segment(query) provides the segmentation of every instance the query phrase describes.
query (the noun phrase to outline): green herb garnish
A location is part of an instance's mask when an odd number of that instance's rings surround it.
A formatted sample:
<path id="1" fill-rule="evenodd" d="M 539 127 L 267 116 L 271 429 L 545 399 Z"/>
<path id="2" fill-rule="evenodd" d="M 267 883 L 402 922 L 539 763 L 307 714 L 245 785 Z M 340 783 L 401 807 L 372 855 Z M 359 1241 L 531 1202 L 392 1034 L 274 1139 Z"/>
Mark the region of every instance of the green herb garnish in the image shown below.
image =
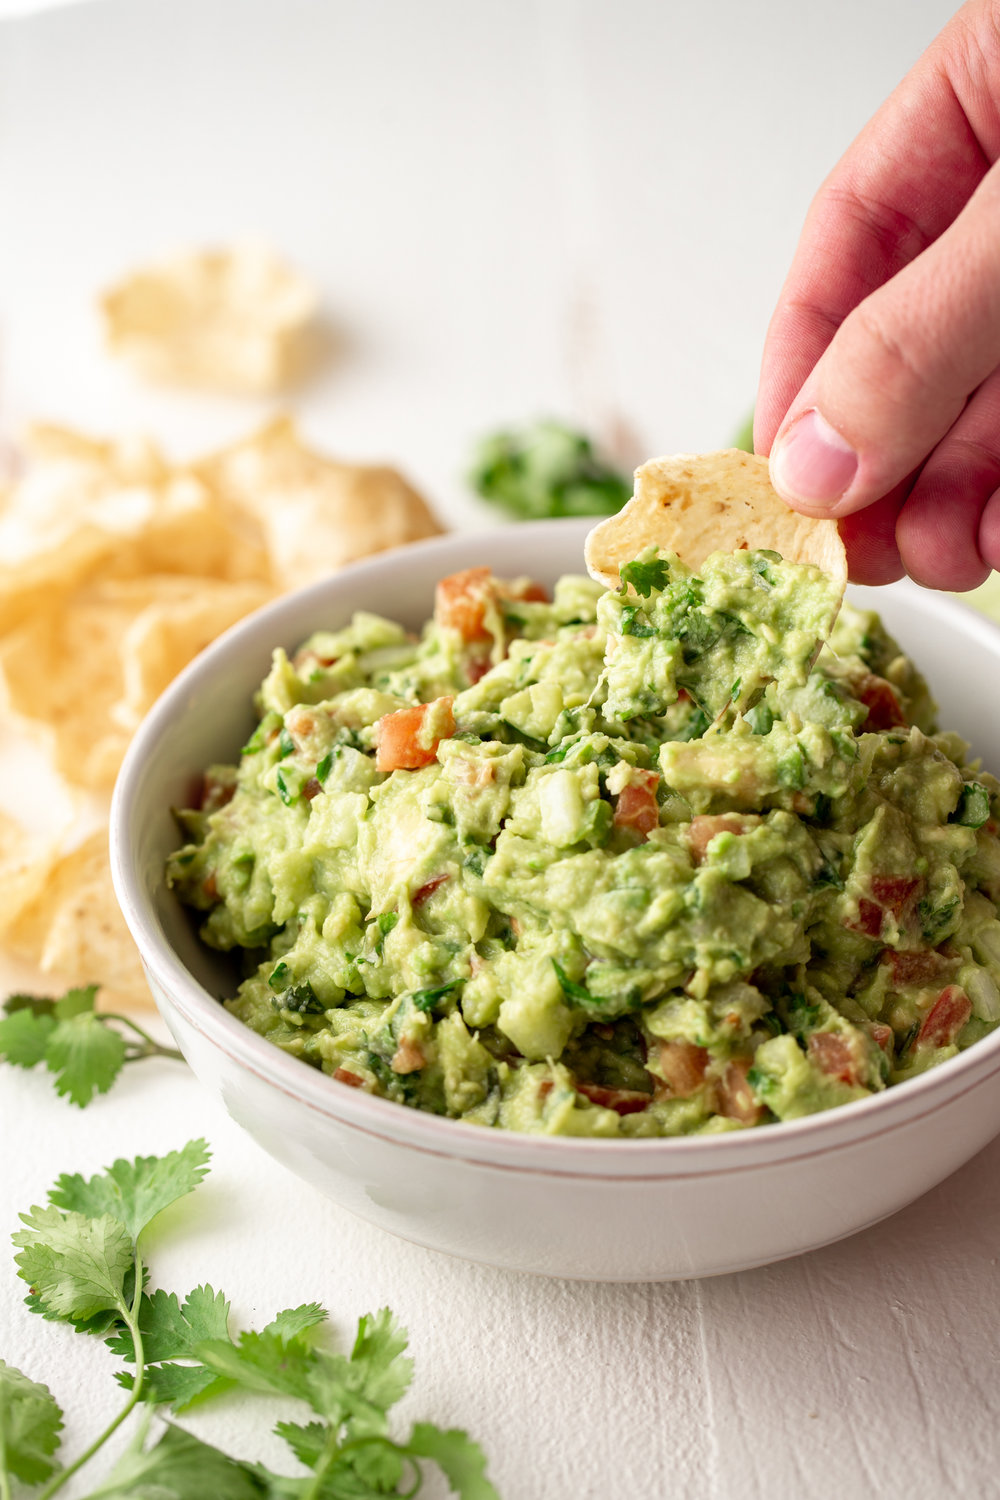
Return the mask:
<path id="1" fill-rule="evenodd" d="M 454 980 L 435 987 L 420 989 L 412 992 L 411 999 L 415 1008 L 424 1012 L 429 1012 L 434 1009 L 438 1001 L 450 994 L 458 987 L 460 981 Z"/>
<path id="2" fill-rule="evenodd" d="M 183 1297 L 147 1286 L 146 1231 L 161 1211 L 196 1188 L 206 1174 L 209 1151 L 199 1139 L 166 1156 L 117 1161 L 96 1177 L 62 1176 L 50 1192 L 48 1204 L 20 1215 L 24 1227 L 14 1235 L 18 1273 L 32 1288 L 28 1304 L 44 1317 L 105 1338 L 109 1350 L 129 1366 L 116 1374 L 128 1397 L 114 1418 L 77 1458 L 63 1467 L 58 1458 L 63 1414 L 50 1389 L 0 1361 L 0 1496 L 11 1496 L 11 1478 L 40 1489 L 35 1500 L 49 1500 L 94 1458 L 140 1403 L 179 1412 L 222 1392 L 236 1390 L 281 1403 L 282 1417 L 272 1428 L 310 1473 L 302 1478 L 284 1477 L 257 1463 L 237 1459 L 172 1423 L 150 1443 L 147 1422 L 136 1423 L 128 1444 L 94 1494 L 126 1500 L 322 1500 L 419 1494 L 425 1461 L 436 1463 L 459 1500 L 498 1500 L 480 1448 L 462 1431 L 417 1422 L 403 1442 L 389 1434 L 389 1411 L 407 1391 L 413 1374 L 405 1333 L 387 1308 L 361 1318 L 350 1353 L 332 1352 L 320 1340 L 327 1312 L 315 1302 L 283 1310 L 259 1332 L 230 1330 L 230 1305 L 223 1293 L 203 1284 Z M 306 1408 L 306 1422 L 286 1419 L 289 1400 Z"/>
<path id="3" fill-rule="evenodd" d="M 649 597 L 653 590 L 662 591 L 667 587 L 670 575 L 669 564 L 666 560 L 656 559 L 645 561 L 636 559 L 620 567 L 619 576 L 622 587 L 631 586 L 635 593 L 643 597 Z"/>
<path id="4" fill-rule="evenodd" d="M 481 496 L 517 516 L 528 519 L 611 514 L 619 510 L 631 496 L 631 480 L 598 458 L 589 438 L 553 421 L 541 421 L 518 430 L 503 431 L 480 441 L 469 477 L 473 489 Z"/>
<path id="5" fill-rule="evenodd" d="M 126 1063 L 156 1056 L 184 1061 L 180 1051 L 160 1044 L 131 1018 L 115 1013 L 94 1011 L 98 985 L 71 989 L 59 999 L 14 994 L 4 1003 L 0 1027 L 0 1059 L 27 1069 L 44 1062 L 53 1075 L 57 1092 L 82 1108 L 97 1094 L 107 1092 Z"/>
<path id="6" fill-rule="evenodd" d="M 979 782 L 969 782 L 964 785 L 955 811 L 950 820 L 961 825 L 977 829 L 987 822 L 990 816 L 990 798 L 987 789 Z"/>

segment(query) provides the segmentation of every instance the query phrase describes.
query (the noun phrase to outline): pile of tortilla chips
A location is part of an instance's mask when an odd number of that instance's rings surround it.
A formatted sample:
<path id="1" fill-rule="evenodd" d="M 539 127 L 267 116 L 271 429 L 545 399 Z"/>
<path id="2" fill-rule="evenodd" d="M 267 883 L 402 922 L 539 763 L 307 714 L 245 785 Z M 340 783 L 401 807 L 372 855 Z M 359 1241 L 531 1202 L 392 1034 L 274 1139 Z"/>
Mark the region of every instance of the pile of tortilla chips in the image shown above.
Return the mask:
<path id="1" fill-rule="evenodd" d="M 70 832 L 40 840 L 19 825 L 33 823 L 31 807 L 17 807 L 18 819 L 0 814 L 0 950 L 66 985 L 99 982 L 106 1006 L 140 1002 L 149 995 L 112 891 L 107 859 L 106 800 L 129 740 L 151 703 L 190 659 L 229 625 L 280 592 L 311 582 L 355 559 L 441 530 L 420 495 L 395 470 L 338 463 L 305 448 L 291 421 L 282 418 L 236 446 L 186 465 L 173 465 L 149 442 L 100 442 L 60 429 L 39 427 L 29 435 L 27 473 L 0 500 L 0 708 L 9 731 L 28 732 L 45 748 L 52 771 L 78 791 L 81 815 Z"/>

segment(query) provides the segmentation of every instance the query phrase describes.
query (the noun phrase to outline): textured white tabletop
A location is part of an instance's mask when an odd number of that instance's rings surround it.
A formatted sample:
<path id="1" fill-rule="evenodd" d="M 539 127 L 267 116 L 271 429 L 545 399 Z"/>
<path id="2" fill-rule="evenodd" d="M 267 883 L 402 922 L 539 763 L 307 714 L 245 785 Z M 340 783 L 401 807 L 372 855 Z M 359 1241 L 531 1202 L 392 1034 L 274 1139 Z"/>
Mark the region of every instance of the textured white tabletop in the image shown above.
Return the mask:
<path id="1" fill-rule="evenodd" d="M 946 18 L 950 6 L 930 0 L 846 0 L 834 9 L 787 0 L 694 4 L 549 0 L 379 0 L 114 0 L 9 19 L 0 25 L 0 427 L 8 440 L 30 416 L 78 422 L 100 433 L 144 429 L 186 452 L 249 430 L 267 406 L 144 391 L 100 354 L 93 294 L 120 270 L 167 248 L 257 234 L 284 250 L 319 282 L 342 342 L 339 358 L 297 404 L 309 435 L 335 453 L 398 461 L 453 525 L 491 519 L 461 483 L 471 441 L 492 426 L 548 412 L 588 426 L 633 457 L 724 444 L 750 408 L 765 325 L 811 192 L 844 145 Z M 503 1500 L 757 1500 L 999 1495 L 1000 1359 L 1000 1141 L 920 1202 L 866 1234 L 794 1262 L 703 1283 L 620 1287 L 533 1280 L 451 1260 L 390 1238 L 325 1202 L 262 1155 L 179 1064 L 148 1063 L 81 1114 L 56 1099 L 43 1076 L 0 1072 L 0 1231 L 63 1171 L 93 1172 L 117 1155 L 159 1152 L 204 1134 L 215 1149 L 213 1171 L 189 1210 L 166 1215 L 150 1247 L 158 1282 L 182 1290 L 205 1278 L 227 1289 L 239 1320 L 262 1324 L 283 1304 L 319 1299 L 347 1339 L 359 1313 L 389 1302 L 409 1329 L 418 1371 L 408 1414 L 468 1428 L 485 1446 Z M 0 1356 L 51 1384 L 69 1410 L 69 1451 L 115 1406 L 106 1350 L 26 1313 L 7 1253 L 0 1247 Z M 191 1419 L 212 1440 L 267 1456 L 253 1409 L 230 1401 Z"/>

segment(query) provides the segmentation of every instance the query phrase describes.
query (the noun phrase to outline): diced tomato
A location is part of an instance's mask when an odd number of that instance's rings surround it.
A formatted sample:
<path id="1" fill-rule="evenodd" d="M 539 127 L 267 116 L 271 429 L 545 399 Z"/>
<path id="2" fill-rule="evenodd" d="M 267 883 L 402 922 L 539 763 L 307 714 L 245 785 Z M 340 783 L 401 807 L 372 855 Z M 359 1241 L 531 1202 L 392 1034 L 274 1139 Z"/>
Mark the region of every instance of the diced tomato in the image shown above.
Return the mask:
<path id="1" fill-rule="evenodd" d="M 924 1018 L 917 1037 L 916 1046 L 944 1047 L 952 1044 L 973 1013 L 971 1002 L 963 989 L 955 984 L 944 989 Z"/>
<path id="2" fill-rule="evenodd" d="M 437 625 L 442 628 L 456 630 L 465 641 L 469 642 L 488 639 L 488 633 L 484 624 L 487 604 L 495 595 L 495 582 L 490 568 L 485 566 L 462 570 L 439 581 L 436 590 L 434 615 Z"/>
<path id="3" fill-rule="evenodd" d="M 454 734 L 455 723 L 451 698 L 440 698 L 431 703 L 404 708 L 383 716 L 376 724 L 376 768 L 383 773 L 400 769 L 416 769 L 435 761 L 438 743 Z M 432 713 L 436 731 L 431 734 L 426 733 L 426 722 Z"/>
<path id="4" fill-rule="evenodd" d="M 898 917 L 923 885 L 922 878 L 885 874 L 874 874 L 871 879 L 871 894 L 875 901 Z"/>
<path id="5" fill-rule="evenodd" d="M 878 1046 L 887 1053 L 891 1053 L 894 1040 L 894 1034 L 892 1028 L 884 1023 L 873 1021 L 868 1024 L 869 1033 Z"/>
<path id="6" fill-rule="evenodd" d="M 896 986 L 929 984 L 942 979 L 953 969 L 954 961 L 936 950 L 907 952 L 886 949 L 881 956 L 881 962 L 890 966 L 892 970 L 892 984 Z"/>
<path id="7" fill-rule="evenodd" d="M 709 1056 L 705 1049 L 685 1040 L 673 1040 L 660 1042 L 659 1051 L 660 1070 L 672 1097 L 689 1098 L 704 1082 Z"/>
<path id="8" fill-rule="evenodd" d="M 845 924 L 853 929 L 873 938 L 877 938 L 881 932 L 884 913 L 882 908 L 875 902 L 865 897 L 860 897 L 858 904 L 858 921 Z"/>
<path id="9" fill-rule="evenodd" d="M 734 1059 L 727 1064 L 717 1088 L 717 1112 L 721 1115 L 748 1125 L 757 1124 L 763 1114 L 763 1106 L 757 1102 L 746 1077 L 752 1065 L 752 1059 L 744 1057 Z"/>
<path id="10" fill-rule="evenodd" d="M 390 1063 L 392 1070 L 399 1075 L 405 1075 L 420 1070 L 426 1065 L 427 1059 L 423 1050 L 419 1043 L 410 1038 L 404 1036 L 399 1042 Z"/>
<path id="11" fill-rule="evenodd" d="M 492 664 L 488 653 L 481 656 L 470 657 L 465 664 L 465 671 L 471 686 L 476 683 L 489 671 Z"/>
<path id="12" fill-rule="evenodd" d="M 709 844 L 719 833 L 728 832 L 738 836 L 747 832 L 760 821 L 757 817 L 746 817 L 735 812 L 715 815 L 697 815 L 691 821 L 687 835 L 687 839 L 696 862 L 699 863 L 703 860 Z"/>
<path id="13" fill-rule="evenodd" d="M 524 602 L 549 602 L 549 596 L 547 590 L 541 585 L 533 580 L 527 579 L 515 581 L 509 584 L 501 585 L 499 591 L 503 597 Z"/>
<path id="14" fill-rule="evenodd" d="M 838 1080 L 851 1085 L 858 1084 L 857 1059 L 848 1039 L 836 1033 L 815 1032 L 808 1037 L 807 1048 L 810 1055 L 823 1072 Z"/>
<path id="15" fill-rule="evenodd" d="M 236 790 L 236 781 L 235 776 L 220 778 L 207 771 L 203 777 L 197 804 L 202 812 L 212 813 L 227 805 L 232 799 Z"/>
<path id="16" fill-rule="evenodd" d="M 411 898 L 411 907 L 418 907 L 425 903 L 434 893 L 452 877 L 447 872 L 433 878 L 417 889 Z"/>
<path id="17" fill-rule="evenodd" d="M 332 1075 L 334 1079 L 351 1087 L 359 1088 L 364 1086 L 364 1081 L 362 1077 L 351 1071 L 343 1067 L 338 1067 Z"/>
<path id="18" fill-rule="evenodd" d="M 612 1109 L 620 1115 L 625 1115 L 639 1112 L 647 1108 L 652 1099 L 652 1095 L 641 1091 L 612 1088 L 590 1083 L 575 1083 L 576 1091 L 596 1105 Z"/>
<path id="19" fill-rule="evenodd" d="M 203 881 L 201 886 L 202 892 L 205 898 L 213 902 L 218 901 L 220 898 L 216 875 L 214 870 L 209 872 Z"/>
<path id="20" fill-rule="evenodd" d="M 868 710 L 868 715 L 862 729 L 869 731 L 883 731 L 898 727 L 908 727 L 894 689 L 885 679 L 873 674 L 867 674 L 852 692 Z"/>
<path id="21" fill-rule="evenodd" d="M 636 770 L 631 773 L 634 779 L 625 785 L 617 796 L 614 817 L 614 826 L 632 828 L 645 842 L 650 832 L 659 824 L 659 810 L 656 798 L 659 776 L 656 772 Z"/>

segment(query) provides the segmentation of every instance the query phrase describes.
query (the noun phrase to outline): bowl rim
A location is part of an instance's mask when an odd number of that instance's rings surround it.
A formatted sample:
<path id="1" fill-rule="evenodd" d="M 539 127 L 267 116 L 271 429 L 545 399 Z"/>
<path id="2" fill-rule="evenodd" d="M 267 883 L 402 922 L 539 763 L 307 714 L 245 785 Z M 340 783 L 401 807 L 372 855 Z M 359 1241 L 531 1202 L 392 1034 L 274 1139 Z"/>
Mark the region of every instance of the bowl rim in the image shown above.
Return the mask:
<path id="1" fill-rule="evenodd" d="M 267 603 L 228 629 L 182 670 L 147 713 L 126 753 L 112 797 L 109 840 L 113 887 L 162 1011 L 165 1003 L 230 1060 L 310 1110 L 348 1127 L 416 1150 L 484 1165 L 571 1176 L 600 1176 L 602 1166 L 628 1178 L 702 1175 L 822 1154 L 876 1133 L 886 1133 L 943 1108 L 1000 1072 L 1000 1028 L 955 1057 L 913 1079 L 874 1095 L 808 1116 L 763 1127 L 698 1136 L 585 1138 L 521 1134 L 432 1114 L 336 1084 L 331 1077 L 280 1050 L 232 1016 L 191 973 L 169 943 L 155 913 L 155 889 L 147 888 L 135 857 L 135 833 L 150 751 L 183 712 L 192 687 L 220 675 L 249 642 L 272 631 L 271 644 L 292 643 L 296 617 L 336 603 L 338 589 L 408 569 L 412 562 L 465 561 L 480 548 L 490 558 L 494 546 L 529 526 L 537 546 L 584 536 L 593 521 L 573 519 L 509 524 L 478 531 L 454 532 L 383 552 Z M 1000 659 L 1000 627 L 960 600 L 932 593 L 907 580 L 887 587 L 916 601 L 937 625 L 977 639 Z"/>

